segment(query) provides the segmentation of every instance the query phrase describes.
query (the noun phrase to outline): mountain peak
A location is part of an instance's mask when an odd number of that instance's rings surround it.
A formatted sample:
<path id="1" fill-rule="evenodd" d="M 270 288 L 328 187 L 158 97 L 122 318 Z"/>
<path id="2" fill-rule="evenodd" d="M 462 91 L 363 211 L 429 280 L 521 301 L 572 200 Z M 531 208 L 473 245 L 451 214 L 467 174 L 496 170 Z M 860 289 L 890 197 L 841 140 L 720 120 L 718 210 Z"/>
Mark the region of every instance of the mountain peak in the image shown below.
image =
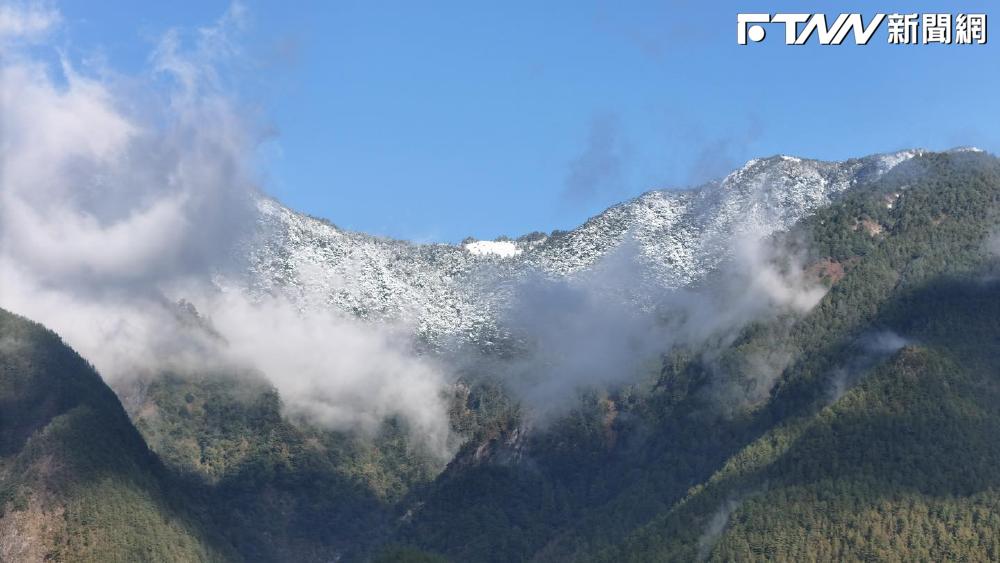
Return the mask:
<path id="1" fill-rule="evenodd" d="M 634 244 L 634 258 L 655 284 L 676 288 L 697 282 L 722 261 L 730 250 L 719 243 L 739 233 L 763 236 L 785 228 L 858 182 L 876 178 L 895 166 L 926 151 L 916 149 L 833 162 L 783 155 L 751 160 L 722 179 L 689 190 L 654 190 L 609 208 L 570 231 L 511 240 L 467 240 L 461 245 L 415 244 L 341 230 L 326 222 L 292 211 L 269 199 L 261 199 L 261 240 L 248 245 L 250 269 L 244 282 L 254 292 L 283 295 L 311 306 L 320 304 L 369 319 L 402 319 L 413 323 L 419 332 L 432 341 L 474 339 L 495 330 L 495 313 L 505 292 L 497 290 L 529 275 L 563 278 L 582 275 L 624 244 Z M 481 280 L 492 279 L 487 288 Z"/>

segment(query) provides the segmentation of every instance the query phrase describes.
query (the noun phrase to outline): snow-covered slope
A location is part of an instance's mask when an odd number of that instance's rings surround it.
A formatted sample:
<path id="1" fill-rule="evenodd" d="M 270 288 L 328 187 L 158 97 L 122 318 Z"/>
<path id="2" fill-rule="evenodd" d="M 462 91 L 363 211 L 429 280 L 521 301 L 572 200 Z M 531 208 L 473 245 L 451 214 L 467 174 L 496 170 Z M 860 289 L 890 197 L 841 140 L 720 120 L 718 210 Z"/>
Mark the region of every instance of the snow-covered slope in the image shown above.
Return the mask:
<path id="1" fill-rule="evenodd" d="M 532 273 L 555 277 L 583 275 L 610 253 L 625 246 L 661 286 L 676 287 L 696 282 L 728 255 L 733 235 L 760 237 L 786 228 L 811 211 L 829 202 L 832 196 L 861 181 L 873 179 L 922 151 L 911 150 L 832 163 L 784 156 L 753 160 L 721 180 L 685 191 L 655 190 L 610 208 L 570 232 L 515 241 L 477 241 L 461 245 L 415 244 L 341 230 L 330 223 L 294 212 L 271 199 L 260 199 L 260 239 L 247 246 L 250 272 L 245 282 L 252 291 L 283 294 L 305 307 L 329 306 L 367 319 L 406 321 L 431 342 L 468 341 L 490 333 L 505 288 L 513 281 Z"/>

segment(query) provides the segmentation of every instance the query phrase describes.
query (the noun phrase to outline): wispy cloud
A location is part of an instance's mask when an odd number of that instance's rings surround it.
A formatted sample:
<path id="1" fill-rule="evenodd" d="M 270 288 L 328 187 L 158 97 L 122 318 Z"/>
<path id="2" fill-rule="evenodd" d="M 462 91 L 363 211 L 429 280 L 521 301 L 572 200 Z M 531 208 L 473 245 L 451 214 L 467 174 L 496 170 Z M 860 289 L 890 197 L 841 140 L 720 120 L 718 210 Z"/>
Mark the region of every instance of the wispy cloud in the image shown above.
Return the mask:
<path id="1" fill-rule="evenodd" d="M 617 115 L 610 113 L 595 115 L 591 120 L 585 146 L 580 154 L 569 163 L 568 171 L 564 184 L 563 197 L 570 202 L 589 202 L 597 197 L 623 191 L 624 169 L 629 153 L 628 146 L 624 138 L 620 121 Z"/>
<path id="2" fill-rule="evenodd" d="M 50 5 L 39 2 L 6 2 L 0 5 L 0 46 L 5 42 L 17 40 L 30 41 L 37 41 L 43 38 L 58 25 L 62 20 L 60 12 Z"/>
<path id="3" fill-rule="evenodd" d="M 724 532 L 731 516 L 739 507 L 742 503 L 742 499 L 728 499 L 719 506 L 709 519 L 702 533 L 699 537 L 697 545 L 698 551 L 698 560 L 703 561 L 708 559 L 712 550 Z"/>
<path id="4" fill-rule="evenodd" d="M 882 330 L 862 335 L 853 345 L 854 350 L 847 362 L 833 370 L 829 377 L 829 393 L 830 403 L 834 403 L 844 396 L 850 388 L 859 382 L 869 370 L 879 362 L 911 343 L 912 342 L 892 330 Z"/>
<path id="5" fill-rule="evenodd" d="M 89 75 L 64 58 L 60 76 L 28 48 L 0 62 L 0 117 L 4 141 L 0 148 L 0 305 L 50 325 L 112 380 L 168 369 L 199 373 L 222 369 L 261 372 L 277 387 L 289 411 L 337 429 L 370 432 L 389 416 L 407 422 L 420 443 L 443 457 L 450 433 L 441 394 L 446 382 L 441 366 L 413 352 L 407 327 L 369 324 L 329 310 L 304 311 L 276 297 L 252 297 L 241 289 L 240 245 L 251 244 L 258 227 L 256 159 L 260 130 L 225 86 L 224 67 L 239 54 L 237 35 L 243 24 L 243 9 L 235 4 L 215 25 L 198 30 L 188 42 L 180 31 L 167 32 L 151 57 L 151 68 L 139 76 Z M 38 34 L 59 18 L 45 11 L 31 16 L 7 10 L 4 29 Z"/>
<path id="6" fill-rule="evenodd" d="M 698 183 L 719 178 L 736 168 L 749 157 L 751 145 L 760 138 L 763 131 L 763 124 L 757 119 L 753 119 L 744 127 L 733 126 L 729 132 L 721 136 L 710 137 L 702 133 L 696 132 L 690 136 L 694 139 L 695 146 L 699 147 L 691 166 L 688 179 L 692 183 Z"/>
<path id="7" fill-rule="evenodd" d="M 801 263 L 768 240 L 749 233 L 733 233 L 722 245 L 731 257 L 712 274 L 709 281 L 697 287 L 665 287 L 658 282 L 656 274 L 637 252 L 635 243 L 627 240 L 589 271 L 565 278 L 530 276 L 517 282 L 501 318 L 521 349 L 503 370 L 512 388 L 534 415 L 544 420 L 559 415 L 572 405 L 578 390 L 619 385 L 660 370 L 661 355 L 680 345 L 709 353 L 728 346 L 749 323 L 789 312 L 804 313 L 813 308 L 824 296 L 827 289 L 805 275 Z M 756 359 L 744 375 L 755 380 L 757 393 L 765 396 L 787 362 L 786 354 L 776 353 Z M 754 401 L 756 397 L 724 397 L 722 402 L 744 404 Z M 714 391 L 720 397 L 731 390 L 719 388 Z"/>

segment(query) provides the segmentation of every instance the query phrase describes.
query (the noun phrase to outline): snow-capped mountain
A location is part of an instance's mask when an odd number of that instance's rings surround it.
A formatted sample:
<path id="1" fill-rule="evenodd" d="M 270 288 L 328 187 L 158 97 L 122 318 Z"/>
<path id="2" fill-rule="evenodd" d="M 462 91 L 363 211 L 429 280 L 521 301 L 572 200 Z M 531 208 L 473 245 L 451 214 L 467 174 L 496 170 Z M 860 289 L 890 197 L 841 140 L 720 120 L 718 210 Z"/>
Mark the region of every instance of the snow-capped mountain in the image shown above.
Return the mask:
<path id="1" fill-rule="evenodd" d="M 304 307 L 329 306 L 363 318 L 412 322 L 419 334 L 433 342 L 475 339 L 493 326 L 507 284 L 531 273 L 557 278 L 583 275 L 611 253 L 629 244 L 632 256 L 664 287 L 680 287 L 698 280 L 727 257 L 733 236 L 761 237 L 786 228 L 839 193 L 861 181 L 875 179 L 898 164 L 924 151 L 909 150 L 837 162 L 828 162 L 784 156 L 752 160 L 724 178 L 689 190 L 655 190 L 610 208 L 571 231 L 548 236 L 524 237 L 515 241 L 475 241 L 460 245 L 411 243 L 342 230 L 329 223 L 293 211 L 270 199 L 259 199 L 260 239 L 248 246 L 249 274 L 246 282 L 252 291 L 283 294 Z"/>

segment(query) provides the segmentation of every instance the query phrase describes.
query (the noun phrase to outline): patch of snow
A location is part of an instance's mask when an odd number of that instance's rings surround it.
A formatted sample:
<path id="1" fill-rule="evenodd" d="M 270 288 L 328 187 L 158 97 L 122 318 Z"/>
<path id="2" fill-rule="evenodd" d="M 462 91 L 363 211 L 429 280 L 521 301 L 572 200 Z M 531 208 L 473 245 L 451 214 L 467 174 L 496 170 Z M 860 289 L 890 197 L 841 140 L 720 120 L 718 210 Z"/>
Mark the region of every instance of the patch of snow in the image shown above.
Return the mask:
<path id="1" fill-rule="evenodd" d="M 505 258 L 515 257 L 523 252 L 513 241 L 476 241 L 465 244 L 464 247 L 468 252 L 474 255 L 496 255 Z"/>

